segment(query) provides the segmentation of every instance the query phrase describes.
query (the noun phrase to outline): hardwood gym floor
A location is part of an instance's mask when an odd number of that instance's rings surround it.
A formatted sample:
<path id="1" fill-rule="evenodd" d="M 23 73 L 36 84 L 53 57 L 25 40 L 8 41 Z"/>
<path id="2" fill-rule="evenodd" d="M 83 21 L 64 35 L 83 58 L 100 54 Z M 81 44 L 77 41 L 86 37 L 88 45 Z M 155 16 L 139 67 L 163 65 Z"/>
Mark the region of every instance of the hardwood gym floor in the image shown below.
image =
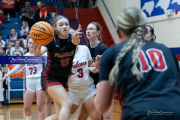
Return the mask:
<path id="1" fill-rule="evenodd" d="M 25 118 L 23 110 L 23 104 L 11 104 L 8 106 L 2 106 L 0 109 L 0 120 L 25 120 Z M 113 120 L 120 120 L 121 110 L 119 106 L 119 101 L 115 101 L 117 102 L 114 104 L 113 116 Z M 33 120 L 38 120 L 38 116 L 36 106 L 34 103 L 32 107 L 32 112 Z M 75 114 L 72 116 L 71 120 L 77 120 L 78 110 L 77 110 Z M 52 106 L 52 114 L 55 113 L 55 109 L 53 103 Z M 88 120 L 91 120 L 89 117 Z"/>

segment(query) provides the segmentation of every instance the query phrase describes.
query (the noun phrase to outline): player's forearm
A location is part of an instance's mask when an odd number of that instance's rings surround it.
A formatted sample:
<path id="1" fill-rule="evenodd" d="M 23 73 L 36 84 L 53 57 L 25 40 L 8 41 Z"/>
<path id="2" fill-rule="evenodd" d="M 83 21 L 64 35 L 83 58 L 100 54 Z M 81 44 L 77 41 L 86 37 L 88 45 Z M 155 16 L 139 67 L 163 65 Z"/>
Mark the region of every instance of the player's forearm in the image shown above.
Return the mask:
<path id="1" fill-rule="evenodd" d="M 99 68 L 99 62 L 94 62 L 89 66 L 91 67 L 95 67 Z"/>
<path id="2" fill-rule="evenodd" d="M 7 77 L 12 75 L 13 74 L 17 71 L 21 69 L 20 68 L 24 65 L 23 64 L 19 64 L 17 65 L 10 71 L 6 74 Z"/>
<path id="3" fill-rule="evenodd" d="M 14 1 L 10 2 L 7 4 L 14 4 Z"/>
<path id="4" fill-rule="evenodd" d="M 79 45 L 80 41 L 79 37 L 74 37 L 72 41 L 73 44 L 75 45 Z"/>
<path id="5" fill-rule="evenodd" d="M 42 50 L 41 50 L 38 52 L 34 51 L 34 55 L 37 56 L 42 56 L 43 54 Z"/>

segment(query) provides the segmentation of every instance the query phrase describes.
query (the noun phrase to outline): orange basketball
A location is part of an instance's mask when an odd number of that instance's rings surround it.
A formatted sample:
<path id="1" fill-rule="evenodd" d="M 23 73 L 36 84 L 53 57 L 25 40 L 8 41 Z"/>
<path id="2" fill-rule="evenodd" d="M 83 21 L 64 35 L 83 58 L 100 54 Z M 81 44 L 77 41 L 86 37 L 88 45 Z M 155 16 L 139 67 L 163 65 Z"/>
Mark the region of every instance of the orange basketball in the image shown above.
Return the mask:
<path id="1" fill-rule="evenodd" d="M 30 36 L 33 41 L 38 45 L 48 45 L 46 44 L 50 43 L 54 36 L 54 32 L 53 28 L 49 23 L 42 21 L 35 23 L 31 28 L 30 32 Z"/>

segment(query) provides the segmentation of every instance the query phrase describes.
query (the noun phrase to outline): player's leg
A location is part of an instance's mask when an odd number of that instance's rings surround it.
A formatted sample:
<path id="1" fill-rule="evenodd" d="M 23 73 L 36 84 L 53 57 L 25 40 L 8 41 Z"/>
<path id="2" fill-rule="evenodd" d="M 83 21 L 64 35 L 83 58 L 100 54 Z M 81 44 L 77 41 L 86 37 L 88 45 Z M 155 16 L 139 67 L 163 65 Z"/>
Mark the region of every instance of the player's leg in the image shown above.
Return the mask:
<path id="1" fill-rule="evenodd" d="M 69 88 L 69 96 L 73 104 L 71 110 L 70 114 L 73 115 L 77 109 L 81 102 L 81 94 L 79 90 L 80 89 L 73 88 Z"/>
<path id="2" fill-rule="evenodd" d="M 105 113 L 103 115 L 103 120 L 113 120 L 113 109 L 114 105 L 114 101 L 113 99 L 110 107 L 109 110 Z"/>
<path id="3" fill-rule="evenodd" d="M 94 99 L 95 97 L 94 96 L 90 98 L 84 103 L 86 109 L 87 109 L 88 114 L 89 114 L 91 119 L 94 120 L 102 120 L 102 115 L 99 113 L 98 112 L 95 107 L 94 104 Z"/>
<path id="4" fill-rule="evenodd" d="M 87 119 L 89 115 L 86 109 L 84 104 L 81 104 L 80 106 L 79 117 L 78 115 L 78 120 L 87 120 Z"/>
<path id="5" fill-rule="evenodd" d="M 51 106 L 52 102 L 52 98 L 48 95 L 46 93 L 45 103 L 45 107 L 46 117 L 50 116 L 51 114 L 52 109 Z"/>
<path id="6" fill-rule="evenodd" d="M 47 92 L 48 94 L 59 107 L 61 107 L 60 114 L 59 112 L 58 120 L 69 120 L 70 113 L 72 105 L 72 103 L 69 96 L 68 95 L 66 91 L 62 85 L 53 85 L 55 86 L 50 86 L 47 88 Z"/>
<path id="7" fill-rule="evenodd" d="M 92 120 L 102 120 L 102 115 L 99 113 L 97 111 L 94 104 L 94 100 L 96 93 L 95 85 L 93 83 L 92 85 L 88 87 L 88 88 L 84 90 L 84 94 L 85 96 L 83 100 L 85 107 Z"/>
<path id="8" fill-rule="evenodd" d="M 57 120 L 61 109 L 62 108 L 58 106 L 60 105 L 58 105 L 54 102 L 56 113 L 46 118 L 45 120 Z"/>
<path id="9" fill-rule="evenodd" d="M 37 104 L 38 116 L 39 120 L 44 120 L 45 118 L 45 111 L 44 107 L 45 97 L 45 92 L 41 90 L 37 90 L 39 91 L 36 91 L 37 100 Z"/>
<path id="10" fill-rule="evenodd" d="M 30 115 L 32 115 L 31 110 L 32 103 L 35 97 L 35 92 L 32 92 L 28 90 L 26 90 L 24 98 L 24 110 L 26 118 L 26 120 L 32 120 L 32 116 Z"/>

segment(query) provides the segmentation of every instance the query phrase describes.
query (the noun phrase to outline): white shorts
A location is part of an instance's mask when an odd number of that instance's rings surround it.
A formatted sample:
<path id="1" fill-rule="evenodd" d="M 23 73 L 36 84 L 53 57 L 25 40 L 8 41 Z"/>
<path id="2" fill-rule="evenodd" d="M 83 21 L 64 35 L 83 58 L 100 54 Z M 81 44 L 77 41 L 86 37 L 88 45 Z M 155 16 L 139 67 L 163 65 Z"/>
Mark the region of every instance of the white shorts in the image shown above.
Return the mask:
<path id="1" fill-rule="evenodd" d="M 90 98 L 96 95 L 96 91 L 95 86 L 94 84 L 89 84 L 91 85 L 84 86 L 70 87 L 69 88 L 69 95 L 72 102 L 74 104 L 78 106 L 80 105 L 80 104 L 82 100 L 82 104 L 83 103 Z"/>
<path id="2" fill-rule="evenodd" d="M 26 89 L 30 91 L 35 93 L 37 91 L 42 89 L 41 84 L 41 77 L 39 78 L 27 78 L 26 81 Z"/>

